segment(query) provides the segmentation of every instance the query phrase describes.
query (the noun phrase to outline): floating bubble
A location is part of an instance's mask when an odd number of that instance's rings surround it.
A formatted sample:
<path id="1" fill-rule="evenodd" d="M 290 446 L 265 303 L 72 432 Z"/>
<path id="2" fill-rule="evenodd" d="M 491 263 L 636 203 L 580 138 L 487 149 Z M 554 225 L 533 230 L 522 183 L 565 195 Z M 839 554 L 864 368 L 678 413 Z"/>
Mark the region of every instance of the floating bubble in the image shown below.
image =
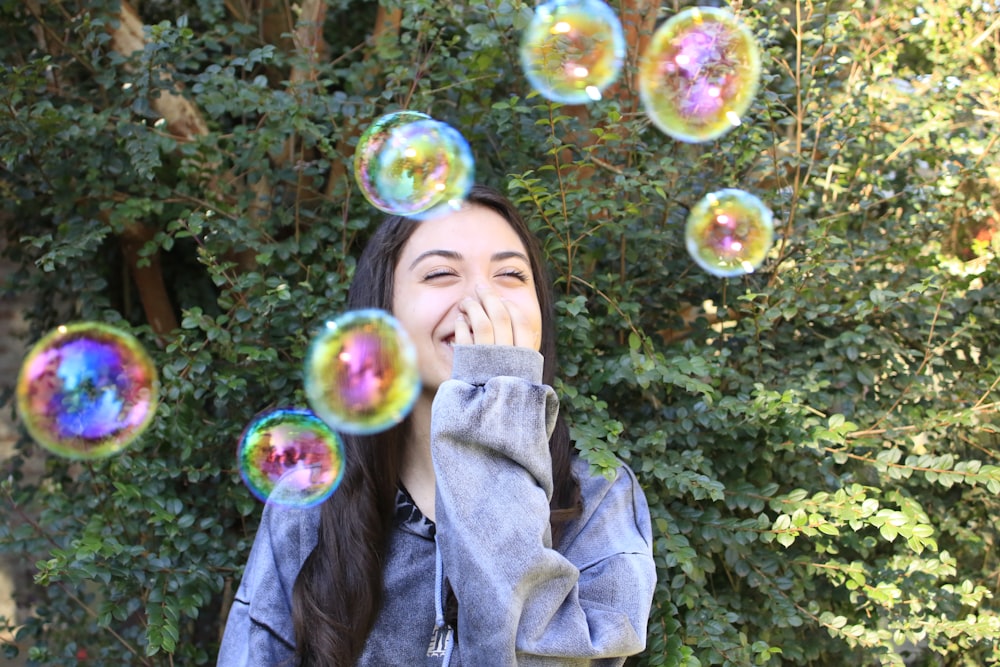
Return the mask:
<path id="1" fill-rule="evenodd" d="M 132 335 L 106 324 L 95 322 L 78 322 L 57 327 L 34 345 L 22 363 L 16 386 L 17 411 L 29 434 L 39 444 L 55 454 L 76 459 L 96 459 L 118 453 L 127 447 L 148 427 L 154 415 L 158 399 L 158 378 L 156 369 L 146 351 Z"/>
<path id="2" fill-rule="evenodd" d="M 719 137 L 740 124 L 758 89 L 761 68 L 759 50 L 753 34 L 729 10 L 707 7 L 697 7 L 685 10 L 674 16 L 657 29 L 640 62 L 639 85 L 640 95 L 648 117 L 665 133 L 678 140 L 692 143 L 708 141 Z"/>
<path id="3" fill-rule="evenodd" d="M 360 138 L 354 154 L 354 174 L 362 193 L 373 206 L 387 213 L 424 219 L 458 208 L 472 187 L 474 175 L 474 161 L 470 147 L 463 136 L 451 126 L 419 112 L 399 111 L 382 116 L 369 126 Z"/>
<path id="4" fill-rule="evenodd" d="M 383 310 L 366 309 L 348 312 L 329 322 L 312 341 L 305 361 L 305 387 L 307 398 L 314 412 L 336 430 L 347 433 L 369 434 L 385 430 L 402 421 L 412 408 L 420 389 L 416 349 L 400 323 Z"/>
<path id="5" fill-rule="evenodd" d="M 613 9 L 601 0 L 549 0 L 536 8 L 532 18 L 522 37 L 520 55 L 523 70 L 532 88 L 548 99 L 568 104 L 582 104 L 601 99 L 603 90 L 615 81 L 620 74 L 624 60 L 626 42 L 621 23 Z"/>
<path id="6" fill-rule="evenodd" d="M 704 269 L 715 276 L 730 277 L 753 272 L 763 262 L 773 243 L 773 213 L 756 197 L 739 189 L 725 189 L 707 195 L 691 210 L 686 223 L 686 245 L 691 257 Z"/>
<path id="7" fill-rule="evenodd" d="M 238 446 L 237 457 L 241 477 L 250 491 L 259 499 L 270 503 L 302 508 L 315 506 L 330 496 L 340 483 L 344 468 L 344 451 L 341 439 L 330 427 L 312 412 L 305 409 L 277 408 L 260 413 L 244 429 Z"/>

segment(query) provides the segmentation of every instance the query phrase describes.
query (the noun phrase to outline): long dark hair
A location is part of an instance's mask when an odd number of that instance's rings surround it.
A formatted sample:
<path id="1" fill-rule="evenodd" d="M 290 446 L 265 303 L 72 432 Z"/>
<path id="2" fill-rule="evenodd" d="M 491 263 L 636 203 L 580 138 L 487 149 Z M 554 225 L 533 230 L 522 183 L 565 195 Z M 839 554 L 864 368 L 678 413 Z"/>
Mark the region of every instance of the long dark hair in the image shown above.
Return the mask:
<path id="1" fill-rule="evenodd" d="M 344 435 L 346 470 L 338 490 L 321 506 L 317 545 L 303 565 L 292 589 L 293 617 L 298 658 L 302 667 L 346 667 L 356 664 L 382 604 L 383 567 L 393 521 L 403 450 L 409 423 L 405 421 L 390 430 L 368 436 Z M 359 259 L 347 301 L 347 309 L 374 308 L 391 309 L 396 264 L 418 221 L 394 215 L 387 218 L 373 235 Z M 541 352 L 544 358 L 543 381 L 551 387 L 557 372 L 553 301 L 550 284 L 537 240 L 512 204 L 496 190 L 474 185 L 466 201 L 493 210 L 510 223 L 527 250 L 542 315 Z M 565 523 L 580 513 L 579 483 L 571 471 L 574 452 L 567 425 L 559 415 L 550 442 L 554 488 L 549 515 L 554 546 L 558 544 Z"/>

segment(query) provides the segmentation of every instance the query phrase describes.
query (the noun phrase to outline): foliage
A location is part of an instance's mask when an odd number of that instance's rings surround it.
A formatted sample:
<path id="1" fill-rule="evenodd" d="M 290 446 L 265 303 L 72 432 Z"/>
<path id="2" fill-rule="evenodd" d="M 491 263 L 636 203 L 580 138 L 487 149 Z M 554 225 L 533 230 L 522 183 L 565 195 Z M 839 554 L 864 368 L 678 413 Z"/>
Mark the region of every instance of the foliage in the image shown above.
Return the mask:
<path id="1" fill-rule="evenodd" d="M 518 0 L 463 5 L 417 0 L 382 7 L 350 0 L 260 3 L 260 14 L 221 0 L 140 3 L 144 45 L 135 51 L 116 48 L 119 2 L 1 2 L 0 160 L 7 255 L 20 266 L 4 293 L 32 295 L 30 339 L 70 319 L 98 319 L 133 330 L 147 345 L 160 369 L 163 399 L 153 426 L 133 449 L 95 464 L 47 458 L 42 480 L 23 474 L 24 460 L 40 451 L 25 437 L 1 484 L 0 551 L 36 561 L 33 614 L 15 632 L 31 664 L 210 664 L 261 511 L 235 471 L 234 446 L 248 419 L 267 406 L 305 404 L 298 367 L 312 331 L 341 308 L 356 256 L 380 216 L 358 195 L 349 164 L 358 134 L 379 114 L 408 107 L 454 124 L 475 148 L 478 179 L 509 191 L 542 236 L 560 295 L 561 396 L 579 448 L 597 470 L 622 457 L 636 470 L 650 500 L 660 578 L 642 665 L 902 665 L 905 646 L 927 665 L 980 665 L 1000 662 L 997 536 L 1000 482 L 996 428 L 998 350 L 996 250 L 1000 44 L 997 7 L 979 0 L 761 1 L 739 9 L 764 50 L 763 87 L 743 125 L 710 144 L 678 144 L 653 128 L 637 103 L 633 39 L 627 73 L 605 99 L 586 108 L 552 105 L 528 89 L 518 68 L 517 43 L 531 6 Z M 760 272 L 721 280 L 698 270 L 683 248 L 685 214 L 702 194 L 735 186 L 759 195 L 775 211 L 778 241 Z M 614 5 L 634 24 L 676 12 L 631 2 Z M 309 15 L 323 4 L 322 39 L 309 43 Z M 197 114 L 187 125 L 166 104 L 179 99 Z"/>

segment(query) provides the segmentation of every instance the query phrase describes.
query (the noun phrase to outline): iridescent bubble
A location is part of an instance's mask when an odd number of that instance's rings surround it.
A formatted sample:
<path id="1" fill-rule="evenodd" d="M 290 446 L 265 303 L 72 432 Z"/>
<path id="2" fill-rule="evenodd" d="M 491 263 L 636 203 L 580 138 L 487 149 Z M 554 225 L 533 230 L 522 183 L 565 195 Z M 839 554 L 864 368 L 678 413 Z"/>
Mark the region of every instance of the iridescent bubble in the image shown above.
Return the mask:
<path id="1" fill-rule="evenodd" d="M 302 508 L 314 506 L 329 497 L 340 483 L 344 469 L 344 451 L 341 439 L 326 423 L 307 409 L 277 408 L 259 413 L 245 428 L 241 436 L 237 451 L 238 466 L 244 483 L 257 498 L 270 503 Z"/>
<path id="2" fill-rule="evenodd" d="M 420 389 L 416 349 L 400 323 L 384 310 L 366 309 L 348 312 L 327 323 L 311 343 L 305 363 L 305 388 L 308 401 L 314 412 L 336 430 L 347 433 L 367 434 L 385 430 L 402 421 L 412 408 Z"/>
<path id="3" fill-rule="evenodd" d="M 708 141 L 719 137 L 740 124 L 758 89 L 761 69 L 759 48 L 752 33 L 728 10 L 708 7 L 697 7 L 685 10 L 674 16 L 657 29 L 640 62 L 639 85 L 640 95 L 648 116 L 665 133 L 678 140 L 692 143 Z"/>
<path id="4" fill-rule="evenodd" d="M 522 36 L 520 54 L 523 71 L 532 87 L 547 99 L 568 104 L 582 104 L 601 99 L 603 90 L 615 81 L 621 71 L 624 60 L 626 43 L 622 25 L 614 10 L 601 0 L 550 0 L 537 7 L 529 24 Z"/>
<path id="5" fill-rule="evenodd" d="M 691 257 L 704 269 L 715 276 L 730 277 L 753 272 L 765 259 L 773 243 L 773 213 L 756 197 L 739 189 L 724 189 L 707 195 L 690 211 L 686 226 L 686 245 Z"/>
<path id="6" fill-rule="evenodd" d="M 474 161 L 470 147 L 463 136 L 451 126 L 419 112 L 401 111 L 385 115 L 375 121 L 360 137 L 354 156 L 354 174 L 362 193 L 373 206 L 387 213 L 425 219 L 458 208 L 472 187 L 474 176 Z"/>
<path id="7" fill-rule="evenodd" d="M 17 379 L 16 394 L 18 413 L 28 432 L 36 442 L 55 454 L 76 459 L 95 459 L 118 453 L 134 441 L 152 422 L 158 399 L 158 375 L 151 359 L 138 340 L 129 333 L 99 322 L 78 322 L 60 326 L 45 336 L 32 347 L 23 362 Z"/>

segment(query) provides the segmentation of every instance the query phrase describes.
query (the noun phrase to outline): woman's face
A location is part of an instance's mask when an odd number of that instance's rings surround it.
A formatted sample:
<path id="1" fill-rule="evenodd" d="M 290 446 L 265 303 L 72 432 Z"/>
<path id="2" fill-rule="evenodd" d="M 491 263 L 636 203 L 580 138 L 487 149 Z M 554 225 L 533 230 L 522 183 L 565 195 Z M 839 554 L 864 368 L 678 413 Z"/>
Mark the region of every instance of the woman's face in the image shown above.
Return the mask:
<path id="1" fill-rule="evenodd" d="M 420 376 L 425 390 L 433 392 L 452 374 L 453 344 L 487 344 L 515 345 L 540 349 L 542 319 L 533 276 L 525 247 L 512 227 L 502 216 L 488 208 L 472 204 L 444 216 L 420 222 L 405 245 L 395 269 L 392 311 L 413 340 L 417 350 Z"/>

